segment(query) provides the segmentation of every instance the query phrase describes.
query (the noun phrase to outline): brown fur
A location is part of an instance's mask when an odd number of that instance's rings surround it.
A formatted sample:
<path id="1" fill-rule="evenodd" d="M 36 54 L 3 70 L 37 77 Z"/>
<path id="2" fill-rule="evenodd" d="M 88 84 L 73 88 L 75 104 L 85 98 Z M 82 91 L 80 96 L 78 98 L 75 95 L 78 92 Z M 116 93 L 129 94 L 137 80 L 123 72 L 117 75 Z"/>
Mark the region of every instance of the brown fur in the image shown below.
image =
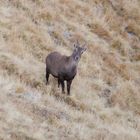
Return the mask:
<path id="1" fill-rule="evenodd" d="M 58 52 L 53 52 L 49 54 L 46 58 L 46 80 L 48 84 L 49 74 L 51 74 L 55 77 L 58 78 L 58 88 L 61 83 L 62 89 L 63 94 L 64 92 L 65 86 L 64 82 L 66 79 L 67 83 L 67 91 L 69 96 L 70 94 L 70 89 L 72 81 L 75 76 L 77 72 L 77 66 L 80 59 L 81 55 L 86 49 L 85 47 L 79 47 L 78 43 L 76 46 L 75 44 L 75 48 L 71 56 L 68 56 L 62 55 Z"/>

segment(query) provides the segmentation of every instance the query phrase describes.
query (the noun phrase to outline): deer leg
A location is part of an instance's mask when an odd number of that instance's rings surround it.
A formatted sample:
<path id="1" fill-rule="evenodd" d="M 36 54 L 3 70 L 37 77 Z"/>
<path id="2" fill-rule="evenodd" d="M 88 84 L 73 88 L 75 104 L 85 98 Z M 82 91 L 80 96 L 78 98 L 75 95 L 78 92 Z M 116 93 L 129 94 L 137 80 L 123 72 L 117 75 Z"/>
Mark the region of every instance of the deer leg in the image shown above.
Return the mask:
<path id="1" fill-rule="evenodd" d="M 48 84 L 49 76 L 50 73 L 49 72 L 47 68 L 46 69 L 46 84 Z"/>
<path id="2" fill-rule="evenodd" d="M 58 79 L 58 89 L 60 85 L 60 82 L 61 84 L 59 77 Z"/>
<path id="3" fill-rule="evenodd" d="M 62 93 L 65 93 L 64 88 L 65 90 L 65 87 L 64 80 L 60 80 L 61 85 L 62 89 Z"/>
<path id="4" fill-rule="evenodd" d="M 68 80 L 70 81 L 67 81 L 67 94 L 70 95 L 70 91 L 72 80 Z"/>

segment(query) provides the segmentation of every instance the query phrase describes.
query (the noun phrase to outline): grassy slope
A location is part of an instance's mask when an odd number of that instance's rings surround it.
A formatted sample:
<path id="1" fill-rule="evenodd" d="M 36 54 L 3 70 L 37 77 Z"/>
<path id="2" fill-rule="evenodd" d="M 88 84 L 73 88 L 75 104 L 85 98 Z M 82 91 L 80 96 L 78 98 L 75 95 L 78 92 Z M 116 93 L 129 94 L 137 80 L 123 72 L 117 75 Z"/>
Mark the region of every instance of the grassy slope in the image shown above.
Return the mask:
<path id="1" fill-rule="evenodd" d="M 16 140 L 27 139 L 73 139 L 118 140 L 122 139 L 132 140 L 136 140 L 140 139 L 140 85 L 140 32 L 140 4 L 139 0 L 117 0 L 117 2 L 114 0 L 55 0 L 1 0 L 0 3 L 0 89 L 0 139 L 12 139 Z M 71 53 L 73 44 L 77 39 L 82 43 L 87 42 L 88 46 L 87 52 L 83 55 L 78 68 L 78 73 L 72 84 L 72 95 L 69 97 L 62 95 L 60 89 L 57 89 L 57 83 L 54 78 L 50 77 L 50 83 L 46 88 L 45 81 L 45 66 L 44 62 L 46 55 L 52 51 L 56 50 L 68 55 Z"/>

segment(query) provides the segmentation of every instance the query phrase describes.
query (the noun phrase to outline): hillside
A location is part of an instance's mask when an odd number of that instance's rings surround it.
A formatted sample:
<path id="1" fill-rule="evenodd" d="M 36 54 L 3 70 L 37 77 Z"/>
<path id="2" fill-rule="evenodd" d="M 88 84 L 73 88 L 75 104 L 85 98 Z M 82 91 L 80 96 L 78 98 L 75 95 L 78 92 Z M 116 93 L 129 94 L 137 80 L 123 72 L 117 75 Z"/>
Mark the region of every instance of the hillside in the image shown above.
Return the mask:
<path id="1" fill-rule="evenodd" d="M 0 140 L 46 140 L 50 139 L 57 140 L 113 140 L 140 140 L 140 1 L 138 0 L 77 0 L 0 0 Z M 78 72 L 72 84 L 71 92 L 71 96 L 61 94 L 61 89 L 57 89 L 57 80 L 52 77 L 50 79 L 49 85 L 45 86 L 45 59 L 48 54 L 53 51 L 58 51 L 69 56 L 73 50 L 73 46 L 77 39 L 82 44 L 87 43 L 87 50 L 83 55 L 78 66 Z"/>

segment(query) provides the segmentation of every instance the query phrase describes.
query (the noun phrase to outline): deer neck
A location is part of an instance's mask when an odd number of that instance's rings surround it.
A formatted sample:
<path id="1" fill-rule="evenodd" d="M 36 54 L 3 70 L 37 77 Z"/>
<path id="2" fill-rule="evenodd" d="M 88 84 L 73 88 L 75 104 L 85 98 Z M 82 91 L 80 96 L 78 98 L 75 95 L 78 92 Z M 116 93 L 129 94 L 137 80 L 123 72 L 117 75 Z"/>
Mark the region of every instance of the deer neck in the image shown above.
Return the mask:
<path id="1" fill-rule="evenodd" d="M 79 62 L 75 61 L 74 57 L 75 59 L 75 54 L 73 52 L 71 56 L 69 56 L 69 60 L 72 65 L 77 67 L 78 63 Z"/>

